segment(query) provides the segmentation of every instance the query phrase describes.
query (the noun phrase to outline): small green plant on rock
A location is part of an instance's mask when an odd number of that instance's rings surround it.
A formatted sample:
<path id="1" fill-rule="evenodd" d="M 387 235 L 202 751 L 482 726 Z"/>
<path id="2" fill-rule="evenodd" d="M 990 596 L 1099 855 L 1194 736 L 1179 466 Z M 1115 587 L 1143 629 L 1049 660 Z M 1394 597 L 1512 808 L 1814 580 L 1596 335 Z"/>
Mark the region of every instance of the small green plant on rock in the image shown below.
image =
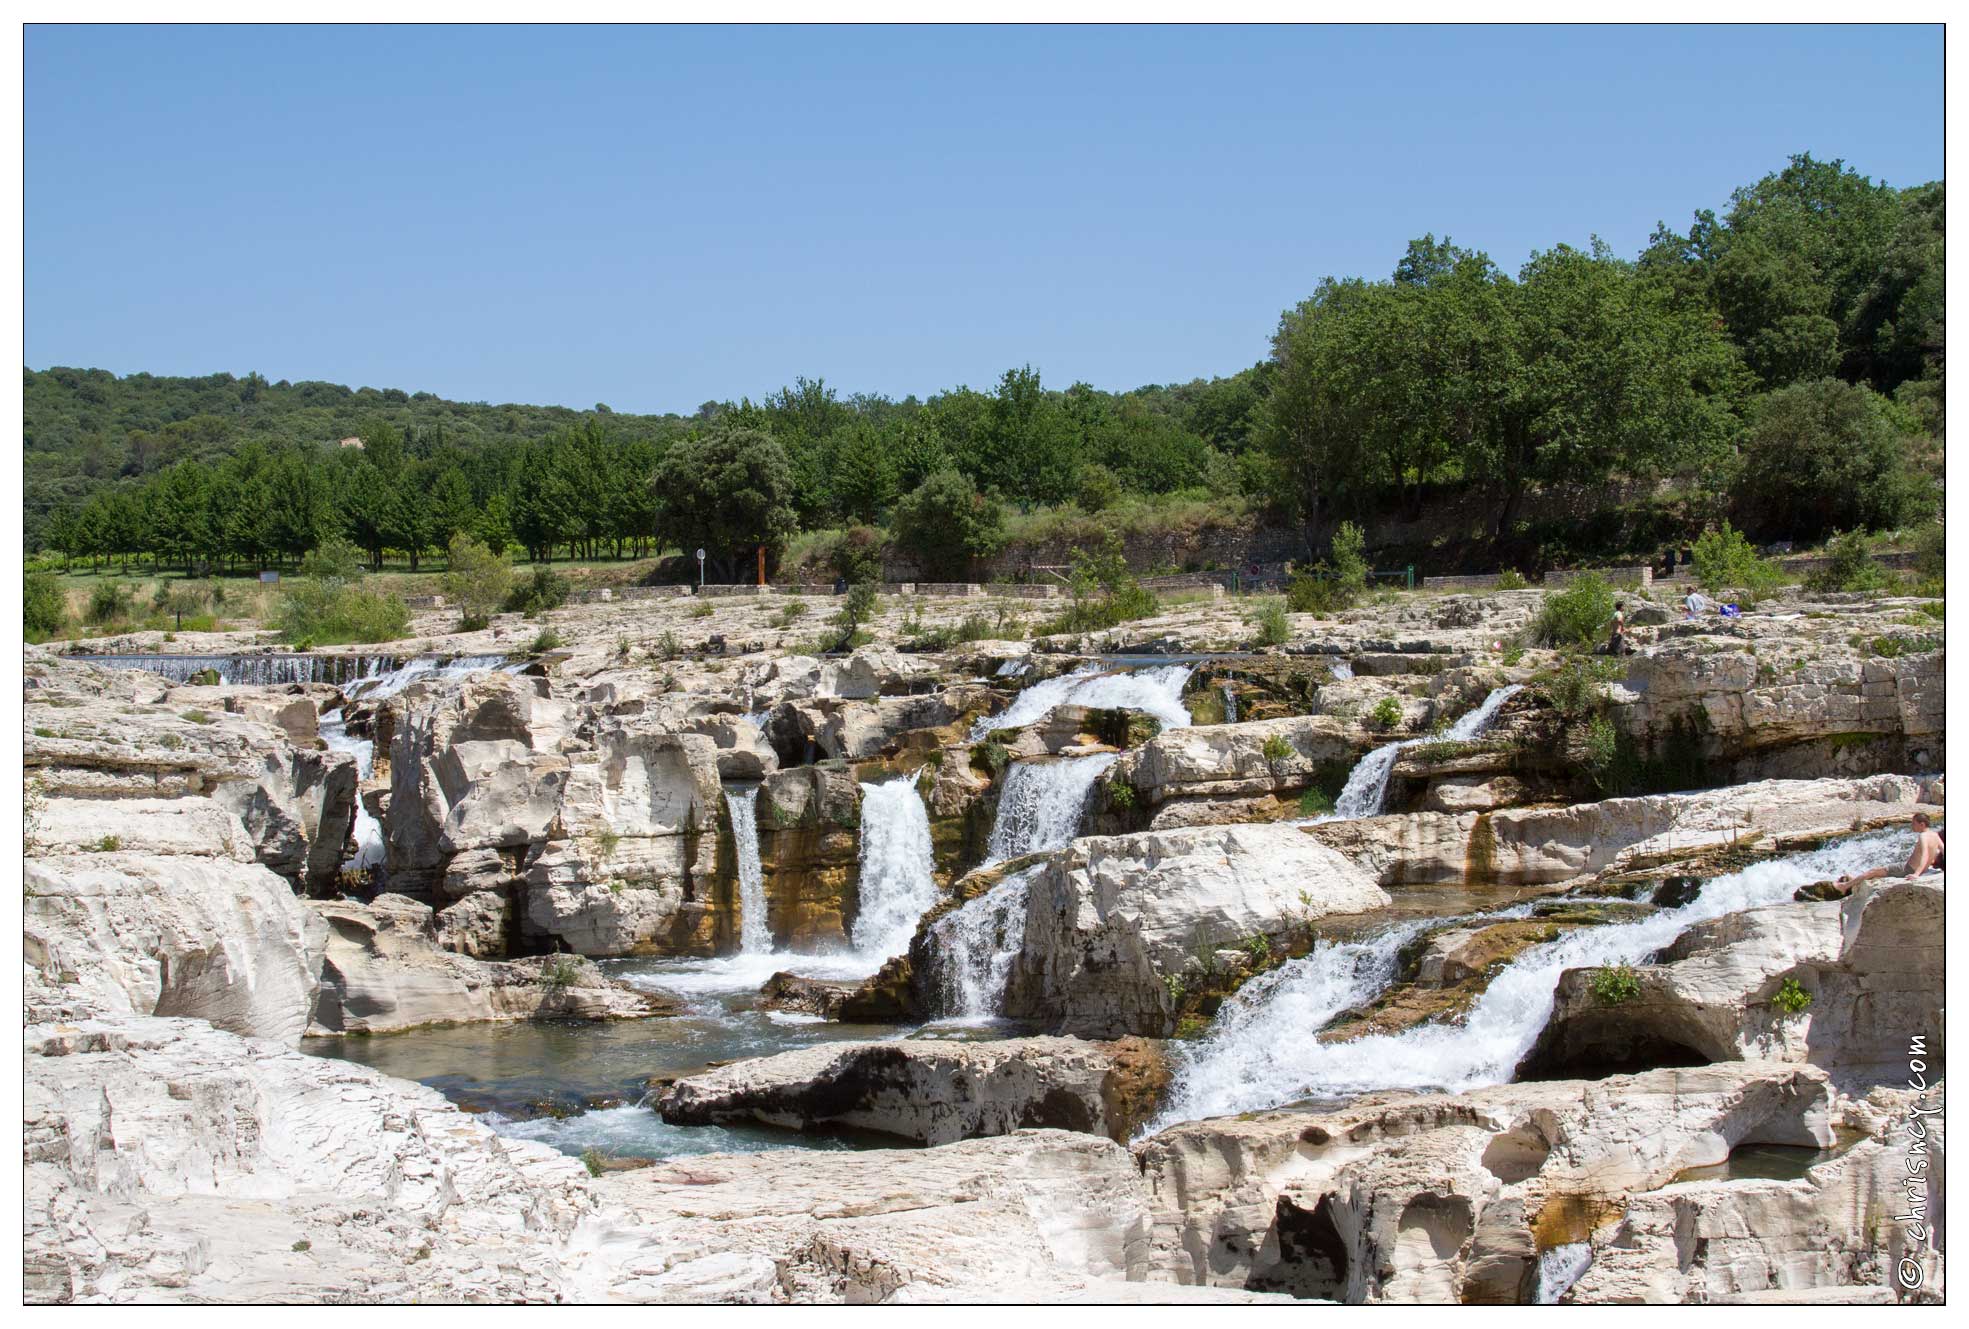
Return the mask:
<path id="1" fill-rule="evenodd" d="M 1290 742 L 1281 734 L 1273 733 L 1266 736 L 1261 749 L 1262 755 L 1269 766 L 1276 768 L 1296 755 L 1296 751 Z"/>
<path id="2" fill-rule="evenodd" d="M 1272 944 L 1269 935 L 1258 933 L 1246 939 L 1241 945 L 1254 969 L 1261 969 L 1269 965 L 1272 955 Z"/>
<path id="3" fill-rule="evenodd" d="M 1813 1002 L 1813 996 L 1800 985 L 1795 977 L 1785 977 L 1772 999 L 1772 1004 L 1788 1016 L 1796 1016 L 1810 1007 Z"/>
<path id="4" fill-rule="evenodd" d="M 560 955 L 554 957 L 541 970 L 540 985 L 552 992 L 557 992 L 571 986 L 580 973 L 578 962 L 572 956 Z"/>
<path id="5" fill-rule="evenodd" d="M 1010 762 L 1010 754 L 1004 744 L 993 740 L 972 746 L 970 756 L 971 765 L 994 779 L 1002 773 Z"/>
<path id="6" fill-rule="evenodd" d="M 557 649 L 564 645 L 564 640 L 554 628 L 548 627 L 541 630 L 531 644 L 530 653 L 539 654 Z"/>
<path id="7" fill-rule="evenodd" d="M 291 1250 L 298 1253 L 305 1253 L 311 1250 L 311 1242 L 305 1239 L 301 1239 L 292 1243 Z"/>
<path id="8" fill-rule="evenodd" d="M 1278 600 L 1268 600 L 1258 608 L 1251 621 L 1256 631 L 1258 643 L 1264 646 L 1275 646 L 1284 644 L 1290 638 L 1290 630 L 1284 603 Z"/>
<path id="9" fill-rule="evenodd" d="M 1498 574 L 1496 589 L 1503 590 L 1519 590 L 1526 589 L 1529 584 L 1524 575 L 1514 568 L 1506 568 Z"/>
<path id="10" fill-rule="evenodd" d="M 1118 810 L 1133 810 L 1137 805 L 1137 796 L 1134 787 L 1125 780 L 1112 780 L 1103 786 L 1108 807 Z"/>
<path id="11" fill-rule="evenodd" d="M 1602 1005 L 1617 1006 L 1626 1003 L 1639 995 L 1639 981 L 1632 967 L 1625 963 L 1597 970 L 1589 985 L 1594 996 Z"/>
<path id="12" fill-rule="evenodd" d="M 1300 814 L 1305 817 L 1313 817 L 1326 815 L 1332 812 L 1335 806 L 1333 798 L 1320 788 L 1310 786 L 1300 794 L 1299 805 Z"/>
<path id="13" fill-rule="evenodd" d="M 604 1170 L 605 1158 L 599 1150 L 594 1148 L 589 1148 L 580 1155 L 580 1159 L 590 1176 L 595 1177 L 601 1176 Z"/>
<path id="14" fill-rule="evenodd" d="M 1403 718 L 1403 709 L 1399 700 L 1392 696 L 1384 696 L 1369 713 L 1369 720 L 1377 727 L 1384 730 L 1390 730 L 1399 725 Z"/>

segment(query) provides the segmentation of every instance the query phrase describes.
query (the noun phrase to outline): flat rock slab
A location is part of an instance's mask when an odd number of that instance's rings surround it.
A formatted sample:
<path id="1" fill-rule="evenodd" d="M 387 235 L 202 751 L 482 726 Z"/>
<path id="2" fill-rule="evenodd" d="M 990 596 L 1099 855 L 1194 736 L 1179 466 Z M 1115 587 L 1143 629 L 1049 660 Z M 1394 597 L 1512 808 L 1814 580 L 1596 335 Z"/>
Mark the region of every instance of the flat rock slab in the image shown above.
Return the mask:
<path id="1" fill-rule="evenodd" d="M 673 1125 L 754 1122 L 797 1129 L 836 1126 L 877 1132 L 934 1145 L 1042 1126 L 1125 1139 L 1150 1109 L 1165 1073 L 1156 1046 L 1137 1039 L 1105 1044 L 1070 1038 L 1041 1037 L 980 1042 L 913 1040 L 829 1044 L 736 1063 L 672 1083 L 657 1102 L 657 1110 Z"/>

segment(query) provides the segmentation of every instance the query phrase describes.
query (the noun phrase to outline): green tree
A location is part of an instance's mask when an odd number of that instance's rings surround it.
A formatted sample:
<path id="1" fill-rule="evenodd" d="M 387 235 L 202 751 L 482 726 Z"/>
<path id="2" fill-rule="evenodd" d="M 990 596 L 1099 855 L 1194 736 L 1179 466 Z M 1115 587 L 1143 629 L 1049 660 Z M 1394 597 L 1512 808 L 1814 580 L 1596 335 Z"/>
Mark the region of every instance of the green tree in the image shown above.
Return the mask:
<path id="1" fill-rule="evenodd" d="M 972 561 L 992 556 L 1003 547 L 1005 536 L 1003 508 L 996 500 L 979 492 L 969 477 L 953 468 L 931 474 L 917 489 L 897 503 L 891 528 L 895 545 L 915 560 L 927 580 L 960 580 L 969 575 Z"/>
<path id="2" fill-rule="evenodd" d="M 27 574 L 24 582 L 23 599 L 25 636 L 29 642 L 40 642 L 59 635 L 66 630 L 68 619 L 66 598 L 56 577 L 52 573 L 39 572 Z"/>
<path id="3" fill-rule="evenodd" d="M 511 566 L 503 554 L 495 554 L 482 543 L 460 532 L 451 537 L 448 546 L 448 567 L 444 579 L 445 594 L 459 608 L 461 616 L 460 630 L 470 631 L 486 626 L 491 616 L 507 598 L 512 588 Z"/>
<path id="4" fill-rule="evenodd" d="M 858 421 L 837 432 L 833 439 L 832 491 L 842 514 L 864 523 L 873 523 L 892 504 L 897 494 L 896 465 L 888 441 L 875 426 L 865 421 Z"/>
<path id="5" fill-rule="evenodd" d="M 1779 389 L 1759 401 L 1739 444 L 1740 462 L 1732 494 L 1734 511 L 1745 527 L 1768 536 L 1815 542 L 1835 528 L 1893 529 L 1926 514 L 1934 505 L 1933 490 L 1909 463 L 1909 438 L 1896 426 L 1887 403 L 1868 388 L 1828 378 Z"/>
<path id="6" fill-rule="evenodd" d="M 770 570 L 796 528 L 792 472 L 784 449 L 771 436 L 757 430 L 714 428 L 710 433 L 674 444 L 657 468 L 651 488 L 662 506 L 663 520 L 673 537 L 686 547 L 704 546 L 709 564 L 722 582 L 741 581 L 757 547 L 764 546 Z"/>

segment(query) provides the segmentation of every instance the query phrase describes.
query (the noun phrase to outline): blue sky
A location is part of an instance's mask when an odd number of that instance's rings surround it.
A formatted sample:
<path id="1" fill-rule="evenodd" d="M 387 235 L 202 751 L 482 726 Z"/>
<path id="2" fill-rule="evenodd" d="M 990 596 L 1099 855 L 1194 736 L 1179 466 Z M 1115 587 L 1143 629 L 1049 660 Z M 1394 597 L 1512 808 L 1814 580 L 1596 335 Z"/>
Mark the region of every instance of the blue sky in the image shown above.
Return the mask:
<path id="1" fill-rule="evenodd" d="M 803 373 L 854 390 L 923 395 L 1031 361 L 1055 387 L 1080 379 L 1111 389 L 1232 372 L 1262 357 L 1279 313 L 1328 274 L 1386 275 L 1412 235 L 1446 232 L 1515 269 L 1532 249 L 1600 236 L 1632 255 L 1660 218 L 1677 225 L 1805 150 L 1903 186 L 1943 175 L 1943 47 L 1940 27 L 1636 28 L 29 28 L 26 37 L 26 361 L 183 375 L 223 370 L 435 392 L 451 398 L 687 411 L 703 400 L 759 396 Z"/>

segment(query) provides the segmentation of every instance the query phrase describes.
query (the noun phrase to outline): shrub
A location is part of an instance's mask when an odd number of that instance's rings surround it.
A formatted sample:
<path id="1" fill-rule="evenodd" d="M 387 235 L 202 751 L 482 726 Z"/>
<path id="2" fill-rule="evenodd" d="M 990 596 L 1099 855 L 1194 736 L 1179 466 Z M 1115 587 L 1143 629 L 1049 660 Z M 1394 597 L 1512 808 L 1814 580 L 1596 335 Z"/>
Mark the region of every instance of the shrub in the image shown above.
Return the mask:
<path id="1" fill-rule="evenodd" d="M 1588 723 L 1583 741 L 1586 765 L 1596 781 L 1605 789 L 1619 756 L 1619 732 L 1605 716 L 1595 716 Z"/>
<path id="2" fill-rule="evenodd" d="M 512 594 L 512 569 L 503 554 L 495 554 L 485 544 L 464 534 L 453 535 L 448 547 L 448 569 L 443 579 L 444 594 L 460 609 L 462 631 L 482 630 L 489 623 L 490 617 Z"/>
<path id="3" fill-rule="evenodd" d="M 538 654 L 557 649 L 564 645 L 564 640 L 554 628 L 546 627 L 541 630 L 531 644 L 530 649 L 532 653 Z"/>
<path id="4" fill-rule="evenodd" d="M 605 1161 L 604 1157 L 599 1150 L 592 1147 L 581 1152 L 580 1159 L 587 1171 L 591 1177 L 600 1177 L 604 1171 Z"/>
<path id="5" fill-rule="evenodd" d="M 1575 656 L 1562 665 L 1547 683 L 1547 689 L 1555 708 L 1564 719 L 1571 720 L 1581 718 L 1596 710 L 1604 698 L 1604 684 L 1620 676 L 1623 671 L 1614 661 Z"/>
<path id="6" fill-rule="evenodd" d="M 103 582 L 93 587 L 85 614 L 85 620 L 92 624 L 106 624 L 127 620 L 133 611 L 135 598 L 133 586 L 122 582 Z"/>
<path id="7" fill-rule="evenodd" d="M 1252 619 L 1252 625 L 1256 630 L 1259 644 L 1265 646 L 1283 645 L 1291 636 L 1284 603 L 1279 600 L 1267 600 L 1256 611 Z"/>
<path id="8" fill-rule="evenodd" d="M 1507 568 L 1498 574 L 1497 583 L 1497 590 L 1517 590 L 1526 589 L 1529 584 L 1525 576 L 1514 568 Z"/>
<path id="9" fill-rule="evenodd" d="M 322 645 L 384 642 L 401 638 L 408 632 L 409 613 L 400 596 L 373 592 L 356 582 L 343 584 L 304 580 L 284 592 L 274 618 L 274 627 L 284 639 L 303 648 Z"/>
<path id="10" fill-rule="evenodd" d="M 1740 591 L 1745 602 L 1752 604 L 1770 596 L 1783 582 L 1783 572 L 1775 562 L 1761 558 L 1741 533 L 1725 521 L 1720 529 L 1707 531 L 1693 543 L 1693 566 L 1698 586 L 1713 592 Z"/>
<path id="11" fill-rule="evenodd" d="M 834 546 L 830 560 L 833 573 L 850 584 L 866 581 L 879 582 L 882 577 L 886 537 L 880 530 L 866 526 L 857 526 L 844 531 Z"/>
<path id="12" fill-rule="evenodd" d="M 970 751 L 970 759 L 972 766 L 995 778 L 1003 772 L 1010 762 L 1010 755 L 1005 745 L 995 740 L 990 740 L 973 746 Z"/>
<path id="13" fill-rule="evenodd" d="M 1134 786 L 1123 780 L 1113 780 L 1104 785 L 1106 803 L 1111 808 L 1121 810 L 1132 810 L 1137 806 L 1138 800 Z"/>
<path id="14" fill-rule="evenodd" d="M 66 630 L 68 623 L 66 598 L 56 577 L 48 572 L 29 573 L 24 582 L 23 603 L 25 637 L 30 642 L 40 642 L 59 635 Z"/>
<path id="15" fill-rule="evenodd" d="M 1314 817 L 1326 815 L 1332 812 L 1335 806 L 1334 799 L 1323 790 L 1316 787 L 1309 787 L 1302 792 L 1299 801 L 1299 811 L 1303 817 Z"/>
<path id="16" fill-rule="evenodd" d="M 709 602 L 701 601 L 693 607 L 690 616 L 694 619 L 703 619 L 712 617 L 715 613 L 715 607 Z"/>
<path id="17" fill-rule="evenodd" d="M 1400 724 L 1403 718 L 1403 708 L 1401 702 L 1393 696 L 1385 696 L 1375 706 L 1370 713 L 1369 718 L 1372 723 L 1383 730 L 1390 730 Z"/>
<path id="18" fill-rule="evenodd" d="M 1626 963 L 1597 970 L 1590 981 L 1590 988 L 1595 998 L 1603 1005 L 1617 1006 L 1623 1004 L 1639 995 L 1639 981 L 1632 967 Z"/>
<path id="19" fill-rule="evenodd" d="M 1364 535 L 1360 527 L 1350 522 L 1342 522 L 1332 538 L 1330 546 L 1333 579 L 1343 591 L 1351 597 L 1356 597 L 1367 587 L 1369 566 L 1364 556 Z"/>
<path id="20" fill-rule="evenodd" d="M 541 566 L 533 569 L 531 576 L 515 585 L 506 598 L 504 609 L 509 612 L 519 612 L 530 617 L 544 611 L 560 607 L 567 599 L 571 590 L 569 581 L 549 567 Z"/>
<path id="21" fill-rule="evenodd" d="M 1045 633 L 1095 631 L 1156 614 L 1161 606 L 1154 593 L 1141 586 L 1128 569 L 1118 536 L 1110 532 L 1098 553 L 1076 548 L 1073 552 L 1073 568 L 1069 580 L 1073 603 L 1041 628 Z"/>
<path id="22" fill-rule="evenodd" d="M 1098 513 L 1115 505 L 1122 497 L 1122 484 L 1111 469 L 1097 463 L 1082 465 L 1078 474 L 1076 500 L 1079 506 L 1087 513 Z"/>
<path id="23" fill-rule="evenodd" d="M 1533 632 L 1541 643 L 1559 647 L 1589 645 L 1595 641 L 1616 610 L 1613 590 L 1598 575 L 1587 575 L 1576 580 L 1565 590 L 1547 594 Z"/>
<path id="24" fill-rule="evenodd" d="M 1941 586 L 1945 577 L 1945 529 L 1941 523 L 1927 523 L 1915 539 L 1913 548 L 1915 569 L 1919 580 L 1925 585 Z"/>
<path id="25" fill-rule="evenodd" d="M 1807 578 L 1807 588 L 1816 591 L 1839 591 L 1868 592 L 1882 590 L 1891 580 L 1886 571 L 1872 558 L 1873 540 L 1865 531 L 1857 529 L 1834 535 L 1827 547 L 1828 566 Z"/>
<path id="26" fill-rule="evenodd" d="M 1795 977 L 1785 977 L 1772 999 L 1772 1004 L 1788 1016 L 1796 1016 L 1811 1006 L 1813 1002 L 1812 994 L 1802 988 Z"/>
<path id="27" fill-rule="evenodd" d="M 850 649 L 872 638 L 862 628 L 879 610 L 879 583 L 872 580 L 862 580 L 851 586 L 843 600 L 841 609 L 830 618 L 830 623 L 843 629 L 843 635 L 829 648 L 836 650 Z"/>
<path id="28" fill-rule="evenodd" d="M 1262 754 L 1268 765 L 1275 767 L 1293 757 L 1297 753 L 1290 742 L 1281 735 L 1274 733 L 1267 735 L 1262 746 Z"/>
<path id="29" fill-rule="evenodd" d="M 1272 956 L 1272 944 L 1269 936 L 1259 932 L 1246 939 L 1240 946 L 1250 960 L 1253 968 L 1262 968 L 1269 964 Z"/>
<path id="30" fill-rule="evenodd" d="M 578 963 L 572 956 L 556 955 L 542 968 L 539 981 L 541 986 L 552 991 L 558 991 L 572 985 L 580 972 Z"/>
<path id="31" fill-rule="evenodd" d="M 1525 648 L 1520 644 L 1513 642 L 1505 646 L 1500 657 L 1501 663 L 1506 667 L 1515 667 L 1524 657 Z"/>
<path id="32" fill-rule="evenodd" d="M 791 626 L 808 612 L 804 602 L 796 600 L 786 604 L 772 620 L 775 626 L 783 629 Z"/>

